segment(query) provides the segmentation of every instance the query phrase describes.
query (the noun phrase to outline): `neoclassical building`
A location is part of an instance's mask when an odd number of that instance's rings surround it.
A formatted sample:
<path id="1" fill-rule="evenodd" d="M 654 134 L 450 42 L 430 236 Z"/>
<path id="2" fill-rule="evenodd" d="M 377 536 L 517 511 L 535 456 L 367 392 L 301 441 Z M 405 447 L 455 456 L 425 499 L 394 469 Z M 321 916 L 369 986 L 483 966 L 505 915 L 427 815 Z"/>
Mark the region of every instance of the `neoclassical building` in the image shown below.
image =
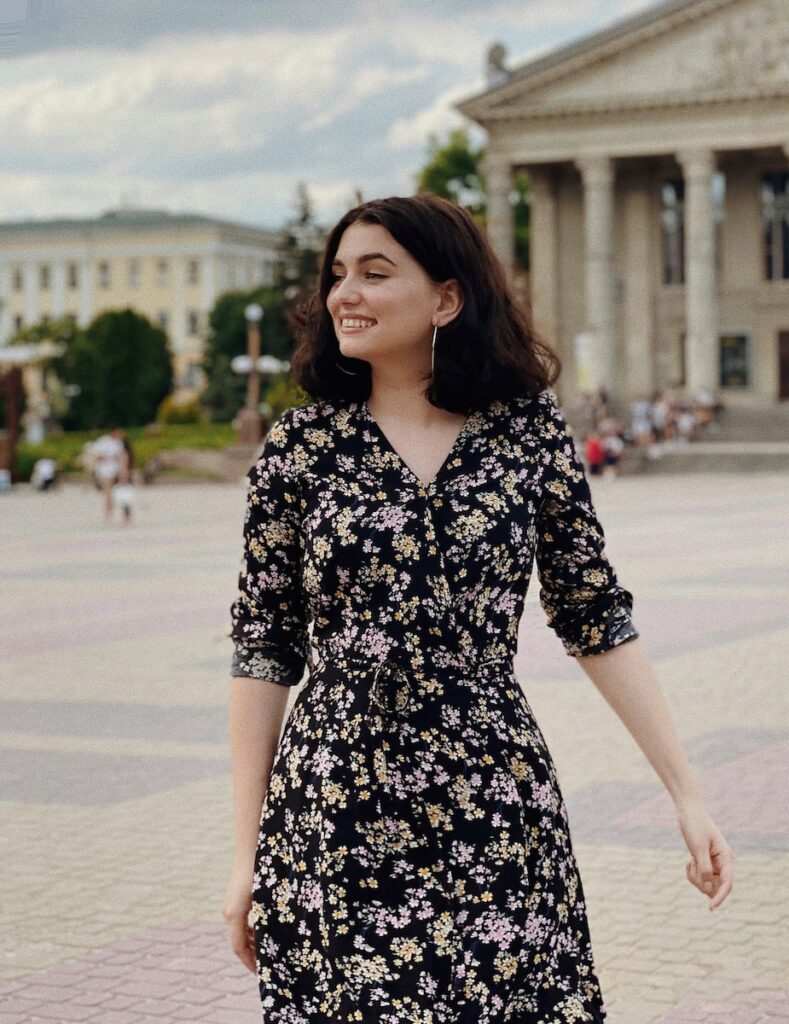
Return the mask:
<path id="1" fill-rule="evenodd" d="M 10 222 L 0 223 L 0 345 L 5 344 L 18 328 L 71 314 L 83 327 L 102 311 L 131 307 L 162 327 L 169 336 L 177 387 L 191 389 L 199 386 L 207 318 L 218 296 L 230 290 L 272 283 L 280 233 L 195 214 L 176 214 L 155 210 L 122 209 L 109 211 L 97 218 Z"/>
<path id="2" fill-rule="evenodd" d="M 604 383 L 623 401 L 664 386 L 717 390 L 730 405 L 770 408 L 789 398 L 789 2 L 785 0 L 670 0 L 509 72 L 502 69 L 496 52 L 490 89 L 459 104 L 458 109 L 487 130 L 488 226 L 493 245 L 509 269 L 513 264 L 513 209 L 510 201 L 513 170 L 527 169 L 533 189 L 529 288 L 535 325 L 559 350 L 565 365 L 561 388 L 565 392 Z"/>

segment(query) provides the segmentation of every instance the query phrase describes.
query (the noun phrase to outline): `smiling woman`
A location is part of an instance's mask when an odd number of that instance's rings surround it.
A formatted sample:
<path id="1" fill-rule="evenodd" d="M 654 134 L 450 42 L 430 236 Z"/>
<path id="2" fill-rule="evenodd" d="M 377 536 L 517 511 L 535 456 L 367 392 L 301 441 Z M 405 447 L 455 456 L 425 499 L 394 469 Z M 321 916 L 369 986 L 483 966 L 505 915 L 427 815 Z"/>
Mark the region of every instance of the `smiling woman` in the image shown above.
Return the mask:
<path id="1" fill-rule="evenodd" d="M 678 800 L 682 828 L 695 860 L 687 878 L 719 904 L 732 884 L 726 844 L 702 807 L 688 766 L 644 658 L 631 614 L 634 601 L 609 562 L 584 469 L 555 397 L 546 389 L 559 366 L 548 349 L 533 337 L 484 238 L 469 214 L 433 196 L 378 200 L 350 211 L 329 236 L 317 295 L 306 314 L 293 372 L 316 400 L 288 411 L 271 427 L 261 457 L 250 472 L 240 593 L 232 609 L 231 736 L 236 803 L 236 862 L 224 908 L 233 948 L 257 977 L 266 1024 L 604 1024 L 606 1013 L 592 952 L 584 892 L 573 849 L 568 814 L 550 752 L 513 669 L 520 619 L 535 566 L 548 623 L 605 694 Z M 286 687 L 299 684 L 310 669 L 279 739 Z"/>

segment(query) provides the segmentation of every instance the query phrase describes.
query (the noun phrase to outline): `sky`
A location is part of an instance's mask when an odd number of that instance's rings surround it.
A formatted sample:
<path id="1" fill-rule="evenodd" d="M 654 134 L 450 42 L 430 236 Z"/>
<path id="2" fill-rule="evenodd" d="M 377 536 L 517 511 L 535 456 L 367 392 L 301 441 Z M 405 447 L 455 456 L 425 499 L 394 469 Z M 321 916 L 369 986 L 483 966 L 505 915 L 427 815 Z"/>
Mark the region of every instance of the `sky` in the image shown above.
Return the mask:
<path id="1" fill-rule="evenodd" d="M 484 58 L 491 43 L 502 42 L 511 68 L 657 4 L 653 0 L 273 0 L 0 0 L 0 221 L 92 216 L 125 206 L 193 212 L 262 227 L 278 227 L 293 213 L 297 182 L 306 182 L 318 219 L 328 226 L 354 203 L 357 188 L 365 199 L 412 192 L 432 133 L 443 139 L 452 127 L 469 126 L 474 142 L 484 142 L 484 132 L 453 110 L 453 103 L 485 89 Z"/>

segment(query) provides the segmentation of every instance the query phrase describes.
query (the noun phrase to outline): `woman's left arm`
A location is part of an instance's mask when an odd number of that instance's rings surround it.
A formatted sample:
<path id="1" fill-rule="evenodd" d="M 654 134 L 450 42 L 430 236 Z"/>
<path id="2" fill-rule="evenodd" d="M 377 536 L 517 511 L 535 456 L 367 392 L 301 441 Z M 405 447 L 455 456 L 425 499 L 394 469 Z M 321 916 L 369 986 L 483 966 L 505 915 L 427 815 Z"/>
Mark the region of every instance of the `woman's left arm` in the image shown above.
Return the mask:
<path id="1" fill-rule="evenodd" d="M 678 824 L 691 856 L 686 868 L 687 879 L 710 899 L 709 910 L 715 910 L 733 889 L 733 852 L 707 812 L 697 780 L 680 741 L 665 695 L 639 637 L 598 654 L 576 657 L 577 661 L 631 734 L 666 787 L 675 804 Z"/>

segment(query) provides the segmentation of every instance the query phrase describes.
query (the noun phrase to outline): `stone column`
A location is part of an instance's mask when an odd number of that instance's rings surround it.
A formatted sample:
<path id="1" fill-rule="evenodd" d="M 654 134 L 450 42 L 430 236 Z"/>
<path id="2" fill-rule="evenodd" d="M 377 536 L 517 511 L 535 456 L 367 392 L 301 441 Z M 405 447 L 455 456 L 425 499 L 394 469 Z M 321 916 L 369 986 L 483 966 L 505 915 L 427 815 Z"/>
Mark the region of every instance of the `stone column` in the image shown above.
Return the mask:
<path id="1" fill-rule="evenodd" d="M 23 265 L 23 279 L 25 308 L 24 319 L 24 325 L 29 326 L 38 322 L 39 317 L 38 310 L 38 295 L 39 291 L 38 270 L 38 260 L 31 257 L 26 259 Z"/>
<path id="2" fill-rule="evenodd" d="M 171 325 L 169 333 L 174 353 L 178 354 L 184 352 L 188 345 L 186 315 L 186 286 L 187 279 L 186 256 L 177 252 L 171 256 L 170 262 L 172 273 L 170 289 L 171 299 L 170 305 L 171 319 Z"/>
<path id="3" fill-rule="evenodd" d="M 622 336 L 625 342 L 623 355 L 624 373 L 620 385 L 620 394 L 629 398 L 650 396 L 655 386 L 655 313 L 653 252 L 651 227 L 653 214 L 651 180 L 646 174 L 640 174 L 621 184 L 622 252 L 621 270 L 624 280 L 624 290 L 622 308 Z"/>
<path id="4" fill-rule="evenodd" d="M 704 388 L 715 390 L 719 387 L 718 370 L 718 346 L 716 316 L 716 290 L 714 251 L 714 229 L 712 179 L 715 169 L 715 156 L 710 148 L 680 150 L 676 155 L 682 167 L 685 183 L 684 218 L 685 246 L 685 295 L 686 317 L 685 366 L 685 388 L 691 392 Z"/>
<path id="5" fill-rule="evenodd" d="M 486 221 L 487 233 L 492 246 L 510 279 L 514 271 L 514 213 L 510 198 L 513 187 L 512 167 L 508 158 L 494 152 L 486 153 L 482 168 L 486 183 L 487 194 Z"/>
<path id="6" fill-rule="evenodd" d="M 94 313 L 94 276 L 96 272 L 94 262 L 90 255 L 80 259 L 78 269 L 79 303 L 79 311 L 78 322 L 80 326 L 85 327 L 92 321 Z"/>
<path id="7" fill-rule="evenodd" d="M 12 275 L 11 265 L 3 262 L 0 266 L 0 346 L 4 345 L 9 339 L 13 331 L 10 307 Z"/>
<path id="8" fill-rule="evenodd" d="M 200 262 L 200 270 L 202 286 L 202 310 L 207 318 L 213 307 L 217 297 L 216 268 L 217 258 L 214 252 L 209 252 L 203 256 Z"/>
<path id="9" fill-rule="evenodd" d="M 610 156 L 603 155 L 578 158 L 576 162 L 581 172 L 583 187 L 585 246 L 585 295 L 586 329 L 591 337 L 589 377 L 592 388 L 603 385 L 610 391 L 613 387 L 615 370 L 614 331 L 613 233 L 614 229 L 614 167 Z"/>
<path id="10" fill-rule="evenodd" d="M 65 309 L 66 277 L 66 261 L 62 258 L 58 258 L 52 261 L 52 279 L 51 283 L 52 291 L 52 313 L 54 319 L 63 316 Z"/>
<path id="11" fill-rule="evenodd" d="M 535 329 L 552 347 L 558 348 L 560 343 L 559 288 L 559 263 L 558 208 L 553 166 L 530 166 L 528 171 L 532 195 L 530 230 L 530 288 L 532 313 Z"/>

